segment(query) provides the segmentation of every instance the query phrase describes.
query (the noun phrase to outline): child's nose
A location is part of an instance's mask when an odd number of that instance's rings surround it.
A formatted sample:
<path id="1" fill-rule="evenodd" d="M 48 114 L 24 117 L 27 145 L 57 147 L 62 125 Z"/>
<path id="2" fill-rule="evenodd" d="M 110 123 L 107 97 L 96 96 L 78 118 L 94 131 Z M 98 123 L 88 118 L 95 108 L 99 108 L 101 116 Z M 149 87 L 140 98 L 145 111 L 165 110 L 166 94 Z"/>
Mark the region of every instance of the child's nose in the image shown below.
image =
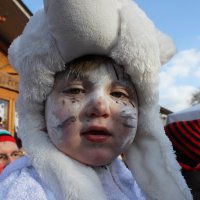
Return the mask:
<path id="1" fill-rule="evenodd" d="M 87 106 L 86 107 L 86 112 L 89 117 L 102 117 L 106 118 L 109 117 L 110 113 L 110 110 L 108 100 L 105 99 L 107 98 L 101 97 L 98 97 L 94 98 L 89 101 Z"/>

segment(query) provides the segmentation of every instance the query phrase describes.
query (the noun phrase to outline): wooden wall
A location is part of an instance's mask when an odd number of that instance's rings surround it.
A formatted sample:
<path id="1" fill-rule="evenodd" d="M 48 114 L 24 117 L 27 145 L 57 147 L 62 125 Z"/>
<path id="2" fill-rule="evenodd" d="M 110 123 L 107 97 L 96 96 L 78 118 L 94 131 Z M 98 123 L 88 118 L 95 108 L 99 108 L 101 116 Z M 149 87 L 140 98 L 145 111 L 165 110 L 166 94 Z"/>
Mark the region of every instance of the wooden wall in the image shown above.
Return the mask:
<path id="1" fill-rule="evenodd" d="M 14 134 L 15 130 L 15 123 L 17 119 L 16 118 L 15 105 L 18 94 L 18 86 L 19 78 L 16 72 L 9 63 L 8 60 L 7 56 L 1 51 L 0 52 L 0 114 L 0 118 L 3 128 L 5 128 L 13 134 Z"/>

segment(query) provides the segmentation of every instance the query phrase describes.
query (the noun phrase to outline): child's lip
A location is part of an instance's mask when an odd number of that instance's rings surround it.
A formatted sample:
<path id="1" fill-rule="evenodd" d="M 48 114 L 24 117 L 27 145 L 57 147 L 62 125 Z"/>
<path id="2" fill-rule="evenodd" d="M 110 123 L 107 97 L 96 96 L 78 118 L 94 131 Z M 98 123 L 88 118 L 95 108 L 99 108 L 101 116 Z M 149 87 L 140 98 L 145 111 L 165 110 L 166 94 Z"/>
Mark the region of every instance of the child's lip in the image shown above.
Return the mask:
<path id="1" fill-rule="evenodd" d="M 90 134 L 97 135 L 104 135 L 111 136 L 112 135 L 107 129 L 103 127 L 92 126 L 86 129 L 82 132 L 81 131 L 81 135 L 86 135 Z"/>
<path id="2" fill-rule="evenodd" d="M 105 128 L 103 127 L 89 127 L 89 128 L 82 132 L 81 135 L 85 137 L 85 139 L 91 142 L 95 142 L 96 143 L 100 142 L 104 142 L 111 136 L 113 135 Z"/>

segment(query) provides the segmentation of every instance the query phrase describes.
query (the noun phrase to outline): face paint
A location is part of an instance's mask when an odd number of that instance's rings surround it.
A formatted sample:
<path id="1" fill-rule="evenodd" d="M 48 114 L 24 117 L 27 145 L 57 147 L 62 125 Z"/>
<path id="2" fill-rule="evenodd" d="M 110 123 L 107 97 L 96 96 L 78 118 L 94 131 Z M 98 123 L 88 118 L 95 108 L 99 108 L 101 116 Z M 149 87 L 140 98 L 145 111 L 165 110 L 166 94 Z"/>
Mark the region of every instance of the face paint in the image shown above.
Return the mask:
<path id="1" fill-rule="evenodd" d="M 129 110 L 123 111 L 122 110 L 121 117 L 121 121 L 123 126 L 130 129 L 133 133 L 135 133 L 137 129 L 138 116 L 137 109 L 135 109 L 135 112 L 130 112 Z M 131 141 L 133 141 L 135 134 L 129 134 L 126 139 L 125 141 L 124 139 L 124 143 L 123 147 L 124 146 Z"/>
<path id="2" fill-rule="evenodd" d="M 48 133 L 53 144 L 61 151 L 67 155 L 87 165 L 98 166 L 108 164 L 127 148 L 132 142 L 135 136 L 137 127 L 138 111 L 134 88 L 129 86 L 133 83 L 124 79 L 124 73 L 120 67 L 116 66 L 114 67 L 105 65 L 101 65 L 97 67 L 90 69 L 77 78 L 70 78 L 73 77 L 67 74 L 70 72 L 65 72 L 67 78 L 58 76 L 56 80 L 55 85 L 52 92 L 47 99 L 46 106 L 46 120 Z M 123 77 L 119 75 L 123 73 Z"/>
<path id="3" fill-rule="evenodd" d="M 137 112 L 135 112 L 123 111 L 121 116 L 123 123 L 122 123 L 125 127 L 132 128 L 136 128 L 137 126 Z"/>
<path id="4" fill-rule="evenodd" d="M 59 118 L 54 114 L 54 108 L 53 105 L 50 109 L 49 107 L 47 112 L 47 108 L 46 110 L 45 117 L 46 115 L 46 120 L 47 122 L 51 122 L 51 129 L 49 129 L 47 128 L 49 136 L 51 137 L 54 142 L 55 143 L 57 144 L 61 142 L 62 138 L 62 131 L 59 127 L 61 123 Z M 49 97 L 48 101 L 51 101 Z"/>
<path id="5" fill-rule="evenodd" d="M 66 126 L 70 125 L 70 124 L 75 122 L 76 121 L 76 117 L 74 116 L 72 116 L 70 117 L 65 120 L 60 124 L 59 123 L 58 128 L 62 128 L 61 129 L 65 127 Z"/>

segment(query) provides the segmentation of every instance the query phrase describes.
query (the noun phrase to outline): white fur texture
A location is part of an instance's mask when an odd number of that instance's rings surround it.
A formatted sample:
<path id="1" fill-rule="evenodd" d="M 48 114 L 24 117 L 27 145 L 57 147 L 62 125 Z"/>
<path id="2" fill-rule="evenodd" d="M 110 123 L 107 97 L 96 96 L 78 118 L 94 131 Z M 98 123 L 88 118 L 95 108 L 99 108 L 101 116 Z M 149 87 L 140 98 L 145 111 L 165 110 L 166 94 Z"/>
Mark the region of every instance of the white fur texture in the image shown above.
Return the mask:
<path id="1" fill-rule="evenodd" d="M 117 0 L 99 0 L 97 5 L 97 2 L 93 0 L 81 0 L 66 1 L 63 4 L 63 0 L 46 0 L 45 3 L 45 11 L 47 15 L 48 26 L 55 40 L 62 58 L 67 62 L 73 59 L 83 55 L 92 54 L 108 54 L 111 49 L 116 42 L 118 34 L 118 25 L 119 19 L 117 5 Z M 59 10 L 59 12 L 55 12 L 55 10 Z M 60 20 L 60 18 L 64 19 L 66 20 Z"/>
<path id="2" fill-rule="evenodd" d="M 139 122 L 136 137 L 131 147 L 126 153 L 127 162 L 138 183 L 147 196 L 151 200 L 169 200 L 173 199 L 182 200 L 188 200 L 192 199 L 190 192 L 180 172 L 180 169 L 173 152 L 171 144 L 165 134 L 159 117 L 158 94 L 158 83 L 160 64 L 166 62 L 172 54 L 173 45 L 171 45 L 170 52 L 166 51 L 166 41 L 171 43 L 171 40 L 157 31 L 153 24 L 135 3 L 130 0 L 67 0 L 69 1 L 61 0 L 56 1 L 50 0 L 45 0 L 45 11 L 40 11 L 33 16 L 27 25 L 22 35 L 14 41 L 9 50 L 9 58 L 11 63 L 20 75 L 20 93 L 18 102 L 19 122 L 19 134 L 22 140 L 24 146 L 33 162 L 33 164 L 45 182 L 56 195 L 56 199 L 61 200 L 71 199 L 76 200 L 95 200 L 106 199 L 102 186 L 94 170 L 64 155 L 55 148 L 51 143 L 47 134 L 43 130 L 45 126 L 44 111 L 44 103 L 53 86 L 55 73 L 65 69 L 65 63 L 73 59 L 86 54 L 101 54 L 111 56 L 117 63 L 122 64 L 127 72 L 131 77 L 136 89 L 139 100 Z"/>

